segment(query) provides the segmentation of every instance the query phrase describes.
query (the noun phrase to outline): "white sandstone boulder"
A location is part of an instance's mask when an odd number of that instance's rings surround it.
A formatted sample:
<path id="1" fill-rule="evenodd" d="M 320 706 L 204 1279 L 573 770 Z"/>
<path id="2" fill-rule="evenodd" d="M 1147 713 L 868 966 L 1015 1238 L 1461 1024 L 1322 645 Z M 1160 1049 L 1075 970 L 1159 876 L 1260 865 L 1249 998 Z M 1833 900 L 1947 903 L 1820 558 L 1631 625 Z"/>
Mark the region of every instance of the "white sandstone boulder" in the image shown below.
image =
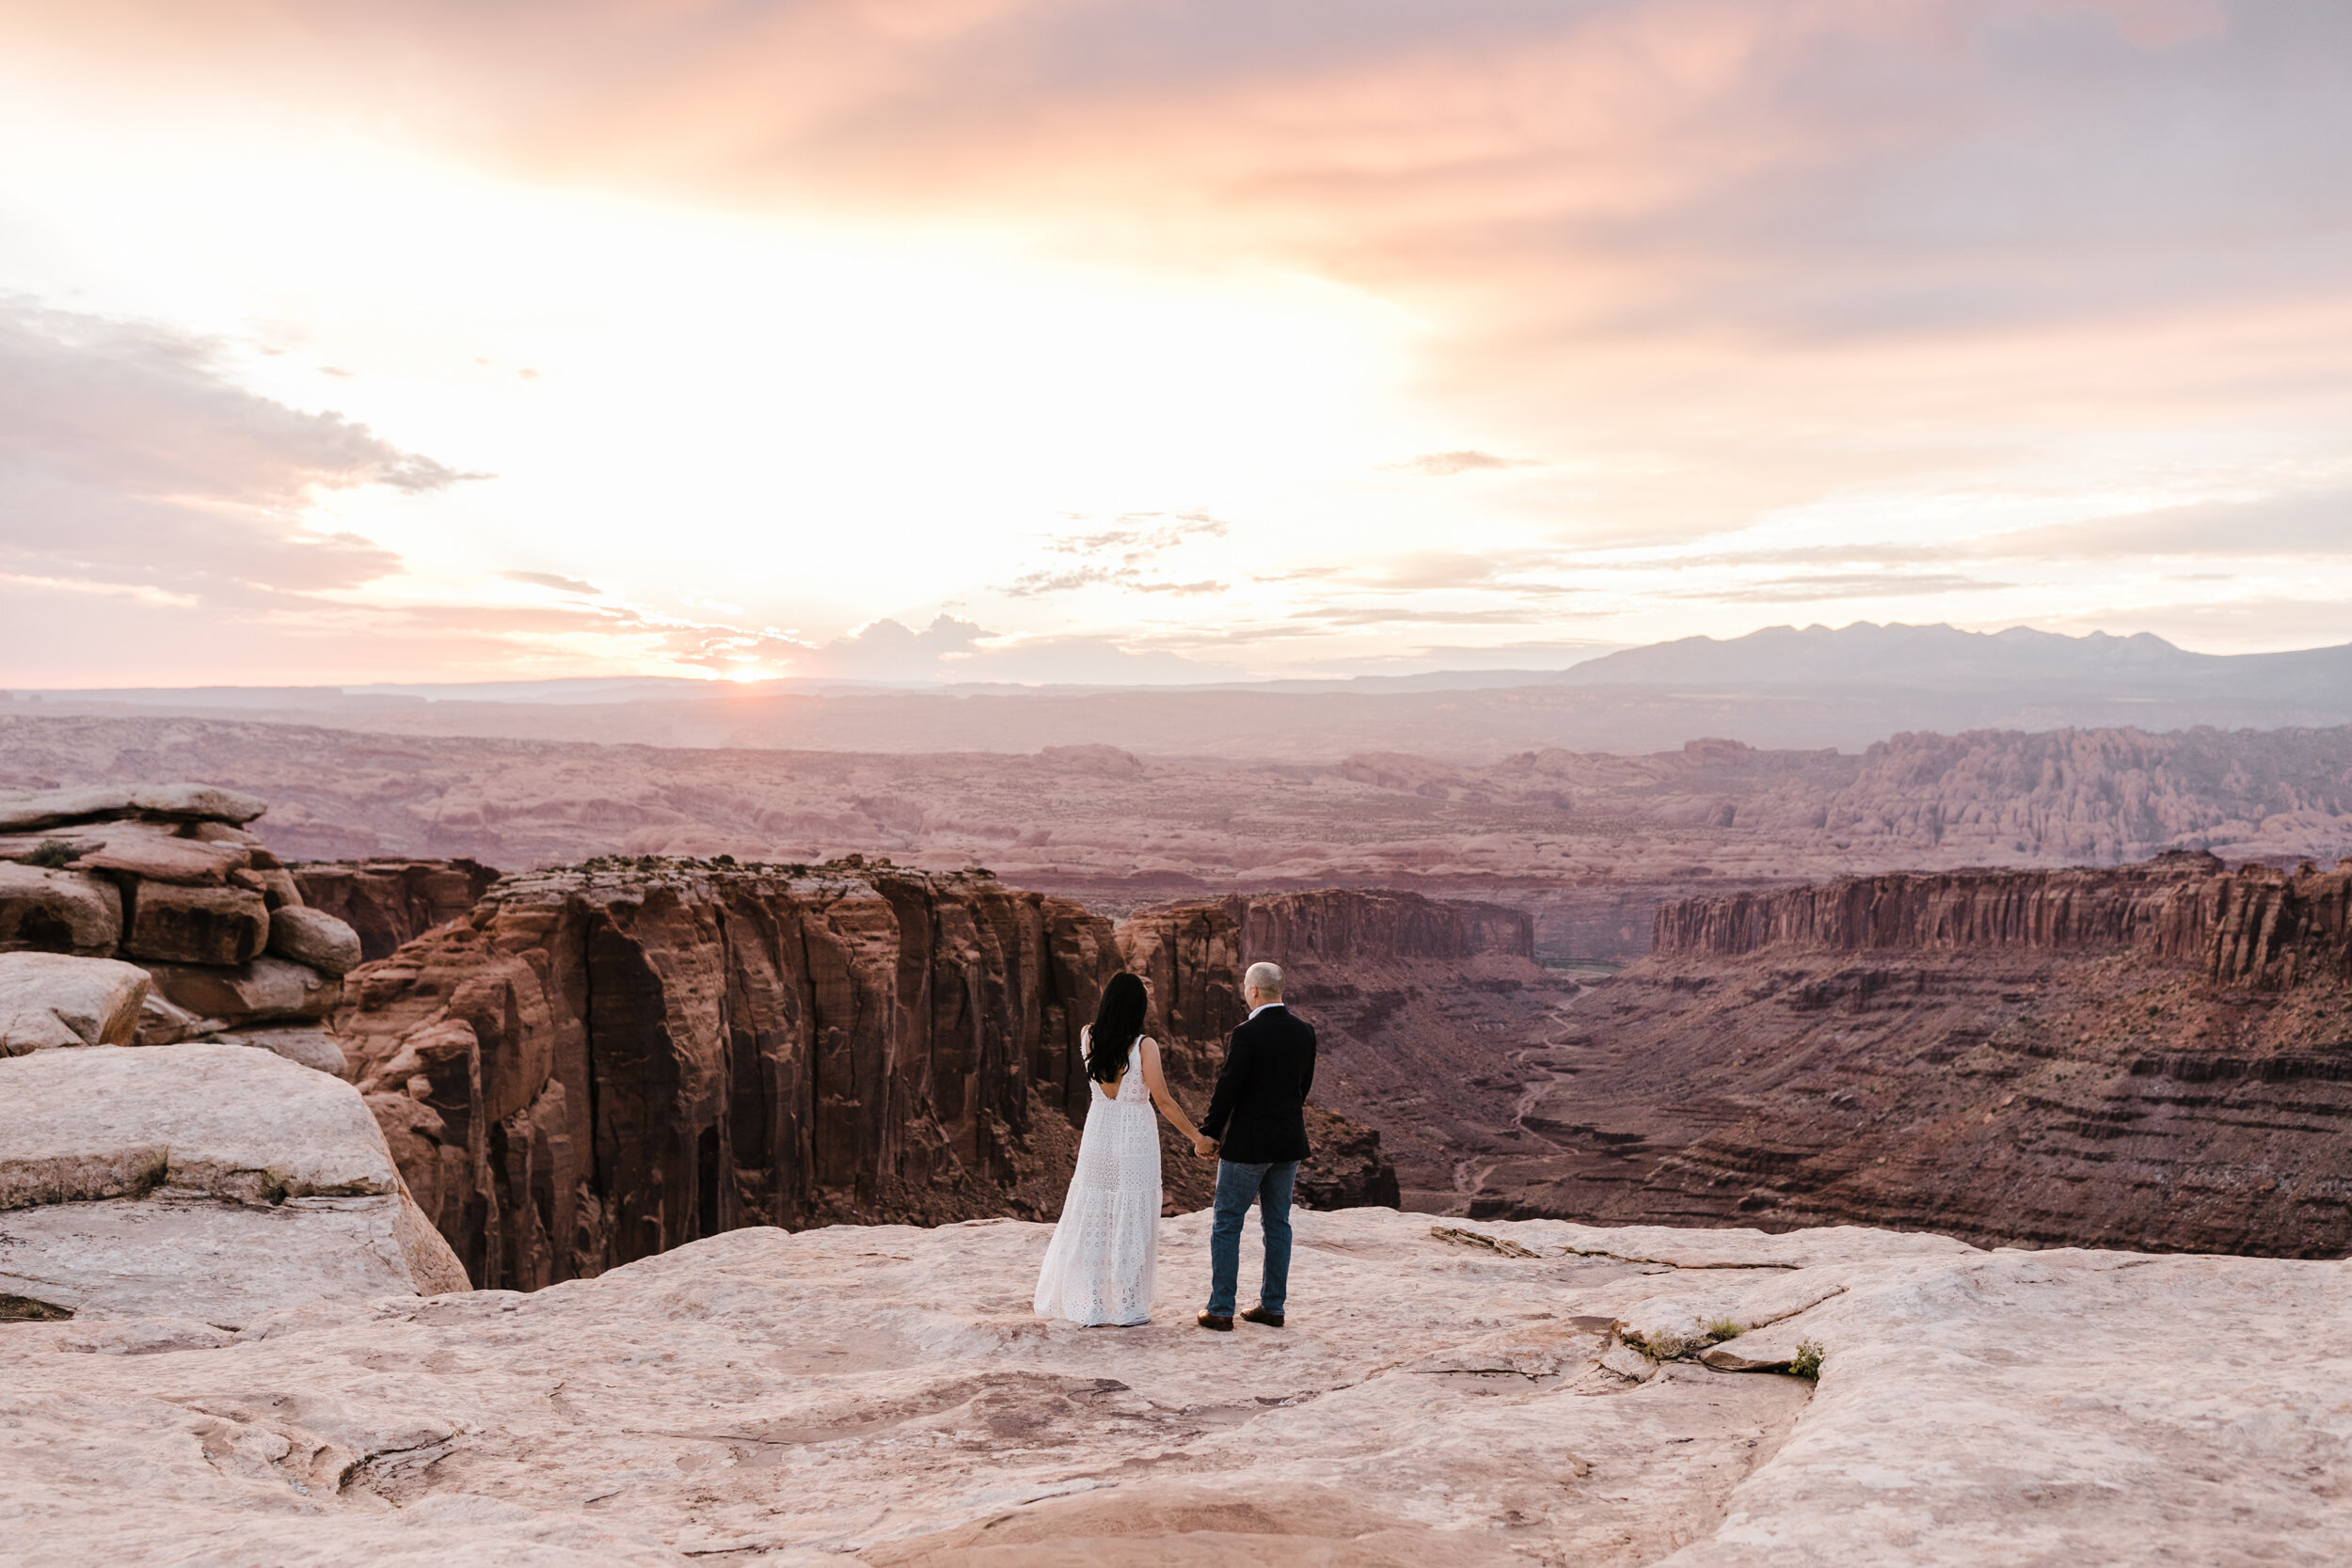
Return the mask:
<path id="1" fill-rule="evenodd" d="M 28 831 L 137 813 L 191 821 L 210 820 L 240 825 L 262 816 L 267 811 L 267 801 L 241 792 L 192 782 L 140 785 L 104 784 L 46 791 L 0 795 L 0 832 Z"/>
<path id="2" fill-rule="evenodd" d="M 150 977 L 140 967 L 112 959 L 40 952 L 0 953 L 0 1057 L 56 1048 L 131 1044 L 150 989 Z"/>

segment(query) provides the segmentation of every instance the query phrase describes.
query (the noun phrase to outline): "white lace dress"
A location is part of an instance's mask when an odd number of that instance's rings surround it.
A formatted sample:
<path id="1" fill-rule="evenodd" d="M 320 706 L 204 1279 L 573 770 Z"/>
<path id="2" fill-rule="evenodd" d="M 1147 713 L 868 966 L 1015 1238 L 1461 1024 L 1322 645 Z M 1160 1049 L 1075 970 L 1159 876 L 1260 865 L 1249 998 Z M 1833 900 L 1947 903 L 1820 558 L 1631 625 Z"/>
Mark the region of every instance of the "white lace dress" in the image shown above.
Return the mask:
<path id="1" fill-rule="evenodd" d="M 1063 1318 L 1083 1325 L 1135 1325 L 1148 1322 L 1155 1289 L 1157 1243 L 1162 1202 L 1160 1149 L 1154 1107 L 1143 1080 L 1139 1039 L 1114 1099 L 1100 1082 L 1091 1081 L 1089 1112 L 1071 1185 L 1039 1276 L 1033 1306 L 1039 1316 Z"/>

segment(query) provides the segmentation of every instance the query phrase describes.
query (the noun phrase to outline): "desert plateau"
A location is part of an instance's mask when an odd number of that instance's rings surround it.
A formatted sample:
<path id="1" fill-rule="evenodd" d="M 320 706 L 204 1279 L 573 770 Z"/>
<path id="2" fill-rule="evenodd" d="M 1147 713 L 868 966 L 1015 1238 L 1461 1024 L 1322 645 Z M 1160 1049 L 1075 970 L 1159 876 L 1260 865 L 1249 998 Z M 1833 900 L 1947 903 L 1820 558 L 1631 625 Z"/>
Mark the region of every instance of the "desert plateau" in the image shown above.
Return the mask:
<path id="1" fill-rule="evenodd" d="M 819 753 L 389 736 L 207 717 L 0 718 L 0 1275 L 24 1560 L 311 1561 L 1223 1561 L 1649 1563 L 2328 1560 L 2344 1434 L 2317 1343 L 2352 1304 L 2345 1002 L 2352 997 L 2352 870 L 2312 859 L 2352 839 L 2352 731 L 1905 735 L 1849 755 L 1704 739 L 1659 755 L 1544 751 L 1486 766 L 1392 752 L 1240 765 L 1081 745 L 1023 754 Z M 1174 1093 L 1205 1104 L 1258 960 L 1278 962 L 1320 1040 L 1291 1325 L 1209 1347 L 1170 1300 L 1147 1330 L 1089 1330 L 1031 1316 L 1025 1291 L 1089 1117 L 1080 1029 L 1114 973 L 1142 976 Z M 1200 1273 L 1215 1171 L 1161 1125 L 1165 1267 Z"/>
<path id="2" fill-rule="evenodd" d="M 0 1 L 0 1568 L 2338 1568 L 2352 1557 L 2352 7 L 2340 0 L 1087 0 Z"/>

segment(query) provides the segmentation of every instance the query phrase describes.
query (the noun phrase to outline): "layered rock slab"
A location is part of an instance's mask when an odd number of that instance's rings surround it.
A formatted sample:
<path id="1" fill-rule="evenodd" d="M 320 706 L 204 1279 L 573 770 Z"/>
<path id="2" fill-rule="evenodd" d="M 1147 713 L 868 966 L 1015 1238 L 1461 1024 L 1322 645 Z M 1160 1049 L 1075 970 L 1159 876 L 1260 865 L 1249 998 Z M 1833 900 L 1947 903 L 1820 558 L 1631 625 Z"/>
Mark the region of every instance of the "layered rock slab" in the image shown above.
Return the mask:
<path id="1" fill-rule="evenodd" d="M 317 1020 L 340 998 L 339 977 L 361 960 L 363 944 L 358 933 L 331 912 L 306 908 L 296 879 L 258 838 L 241 826 L 264 813 L 264 801 L 209 784 L 178 784 L 52 791 L 40 796 L 0 797 L 0 954 L 19 949 L 89 957 L 119 954 L 151 970 L 155 994 L 136 1034 L 141 1043 L 176 1043 L 230 1024 Z M 43 828 L 38 836 L 4 830 Z"/>
<path id="2" fill-rule="evenodd" d="M 2280 1260 L 2006 1252 L 1888 1232 L 1623 1231 L 1536 1222 L 1475 1227 L 1521 1256 L 1434 1236 L 1425 1218 L 1351 1211 L 1299 1215 L 1290 1328 L 1203 1335 L 1187 1321 L 1205 1271 L 1205 1214 L 1163 1222 L 1163 1291 L 1152 1325 L 1118 1332 L 1036 1322 L 1025 1309 L 1047 1229 L 1020 1222 L 731 1233 L 547 1291 L 307 1307 L 257 1323 L 213 1349 L 184 1326 L 18 1324 L 0 1332 L 0 1497 L 22 1561 L 413 1561 L 883 1563 L 1562 1563 L 1729 1568 L 2042 1561 L 2328 1562 L 2352 1518 L 2343 1403 L 2352 1299 L 2338 1265 Z M 1818 1384 L 1636 1356 L 1638 1378 L 1604 1366 L 1631 1354 L 1612 1329 L 1734 1297 L 1820 1300 L 1732 1340 L 1811 1339 L 1824 1351 Z"/>
<path id="3" fill-rule="evenodd" d="M 231 1327 L 298 1303 L 467 1289 L 454 1258 L 408 1197 L 373 1118 L 351 1085 L 262 1050 L 224 1043 L 56 1051 L 0 1061 L 0 1292 L 82 1318 L 180 1317 Z"/>

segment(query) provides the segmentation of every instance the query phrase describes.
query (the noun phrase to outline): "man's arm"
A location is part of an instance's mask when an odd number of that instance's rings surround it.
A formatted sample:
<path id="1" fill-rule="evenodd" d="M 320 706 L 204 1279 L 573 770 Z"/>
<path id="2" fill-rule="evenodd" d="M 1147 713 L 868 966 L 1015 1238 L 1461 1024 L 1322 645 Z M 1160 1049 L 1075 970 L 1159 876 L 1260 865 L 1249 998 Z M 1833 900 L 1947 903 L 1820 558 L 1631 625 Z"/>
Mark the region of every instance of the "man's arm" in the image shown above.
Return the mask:
<path id="1" fill-rule="evenodd" d="M 1313 1027 L 1302 1023 L 1307 1035 L 1306 1058 L 1300 1091 L 1302 1102 L 1311 1092 L 1316 1062 L 1316 1041 Z"/>
<path id="2" fill-rule="evenodd" d="M 1200 1124 L 1202 1132 L 1210 1138 L 1221 1141 L 1231 1118 L 1238 1105 L 1254 1067 L 1254 1055 L 1245 1030 L 1237 1028 L 1230 1040 L 1226 1059 L 1220 1070 L 1209 1108 Z"/>

